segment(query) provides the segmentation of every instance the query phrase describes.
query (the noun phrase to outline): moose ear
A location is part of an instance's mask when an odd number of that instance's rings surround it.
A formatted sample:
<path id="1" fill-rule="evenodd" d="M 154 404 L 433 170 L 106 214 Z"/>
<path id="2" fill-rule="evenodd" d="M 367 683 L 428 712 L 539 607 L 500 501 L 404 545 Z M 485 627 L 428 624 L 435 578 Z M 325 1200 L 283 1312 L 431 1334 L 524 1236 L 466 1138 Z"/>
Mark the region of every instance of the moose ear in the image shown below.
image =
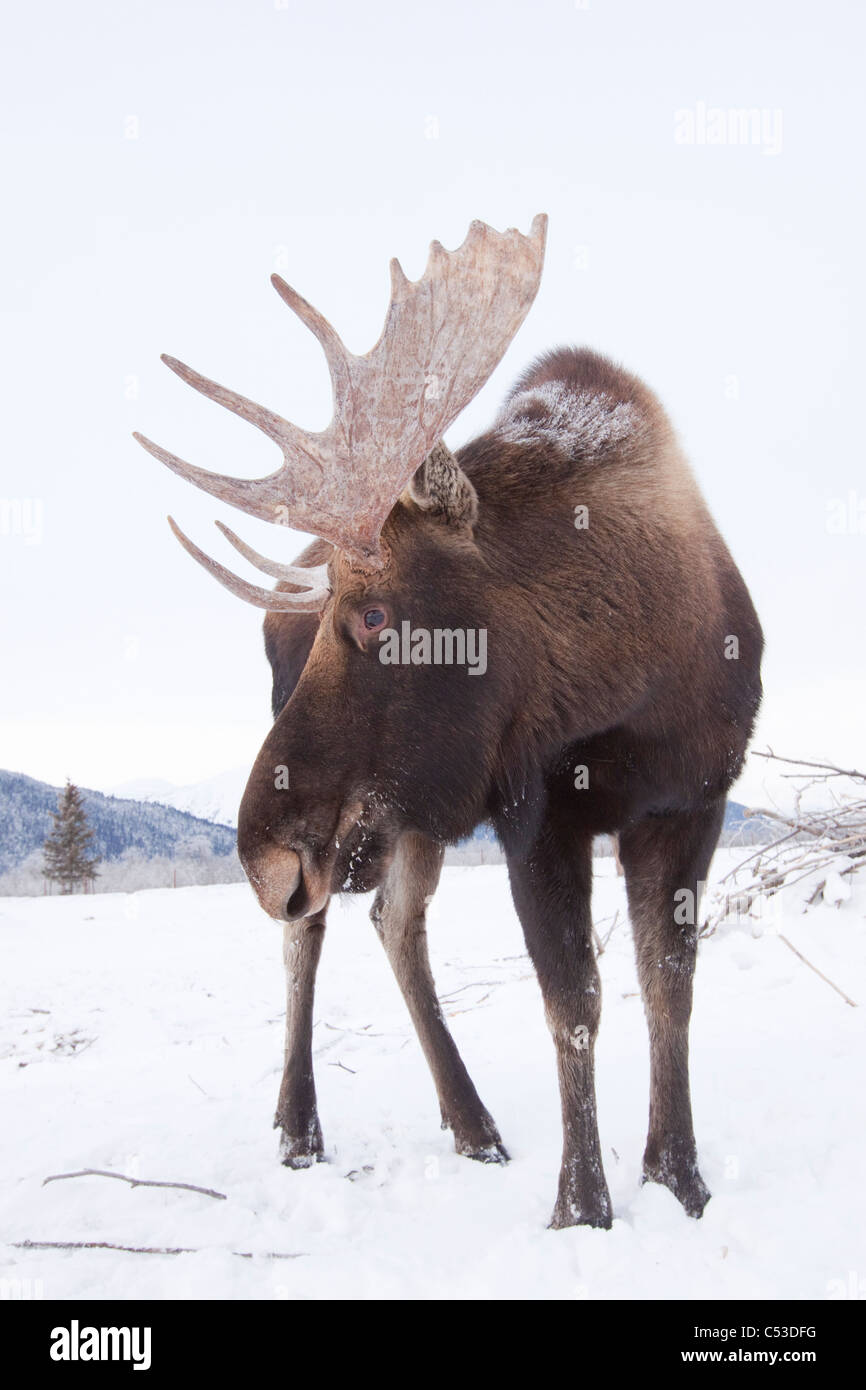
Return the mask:
<path id="1" fill-rule="evenodd" d="M 408 485 L 409 494 L 413 502 L 423 510 L 440 517 L 446 522 L 472 528 L 478 513 L 478 498 L 472 483 L 459 466 L 454 456 L 443 442 L 438 442 L 416 471 Z"/>

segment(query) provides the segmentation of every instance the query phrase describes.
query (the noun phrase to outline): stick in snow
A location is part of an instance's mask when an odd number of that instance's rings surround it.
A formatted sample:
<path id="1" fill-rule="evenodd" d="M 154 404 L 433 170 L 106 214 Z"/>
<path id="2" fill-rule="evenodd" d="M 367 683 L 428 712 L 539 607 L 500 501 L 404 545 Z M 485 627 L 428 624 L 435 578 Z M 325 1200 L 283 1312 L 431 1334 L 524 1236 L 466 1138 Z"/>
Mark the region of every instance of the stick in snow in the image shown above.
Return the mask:
<path id="1" fill-rule="evenodd" d="M 43 1179 L 43 1186 L 54 1181 L 87 1176 L 99 1176 L 117 1179 L 128 1183 L 133 1187 L 143 1186 L 165 1188 L 177 1188 L 194 1192 L 221 1200 L 227 1200 L 226 1194 L 202 1187 L 186 1183 L 149 1180 L 135 1178 L 106 1170 L 87 1169 L 74 1172 L 51 1175 Z"/>
<path id="2" fill-rule="evenodd" d="M 850 998 L 836 985 L 802 954 L 783 934 L 779 933 L 779 939 L 806 965 L 840 995 L 847 1004 L 852 1007 L 858 1007 L 855 1001 Z"/>
<path id="3" fill-rule="evenodd" d="M 123 1252 L 164 1255 L 176 1255 L 184 1253 L 207 1253 L 200 1248 L 180 1247 L 132 1247 L 106 1242 L 58 1242 L 25 1240 L 11 1243 L 14 1248 L 35 1250 L 42 1249 L 72 1250 L 89 1249 L 105 1249 Z M 243 1258 L 292 1259 L 304 1257 L 307 1252 L 247 1252 L 231 1251 L 233 1255 Z"/>

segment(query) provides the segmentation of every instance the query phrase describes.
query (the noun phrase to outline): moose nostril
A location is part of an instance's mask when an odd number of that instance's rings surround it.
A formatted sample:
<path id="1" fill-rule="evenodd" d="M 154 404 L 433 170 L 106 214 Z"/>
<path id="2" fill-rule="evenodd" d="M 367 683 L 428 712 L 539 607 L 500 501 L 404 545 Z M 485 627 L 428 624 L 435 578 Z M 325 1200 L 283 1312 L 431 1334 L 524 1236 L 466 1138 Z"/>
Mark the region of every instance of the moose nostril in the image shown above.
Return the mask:
<path id="1" fill-rule="evenodd" d="M 261 906 L 275 920 L 282 921 L 291 920 L 288 906 L 296 901 L 303 884 L 300 857 L 296 852 L 277 845 L 270 845 L 261 849 L 254 855 L 248 854 L 244 861 L 244 867 Z"/>
<path id="2" fill-rule="evenodd" d="M 289 898 L 286 907 L 286 914 L 287 920 L 292 921 L 304 915 L 303 909 L 306 905 L 307 895 L 302 876 L 300 878 L 296 888 Z"/>

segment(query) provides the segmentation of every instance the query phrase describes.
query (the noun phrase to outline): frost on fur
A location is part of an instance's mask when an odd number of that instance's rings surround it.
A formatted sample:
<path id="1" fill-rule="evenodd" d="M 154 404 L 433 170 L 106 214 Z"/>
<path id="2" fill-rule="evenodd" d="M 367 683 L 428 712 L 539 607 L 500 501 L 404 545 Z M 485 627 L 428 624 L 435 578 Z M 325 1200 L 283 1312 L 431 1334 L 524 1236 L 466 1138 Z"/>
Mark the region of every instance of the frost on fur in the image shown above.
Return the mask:
<path id="1" fill-rule="evenodd" d="M 621 443 L 639 427 L 640 415 L 631 403 L 618 401 L 606 392 L 583 394 L 560 382 L 544 382 L 533 388 L 519 393 L 508 402 L 496 422 L 497 431 L 501 437 L 517 444 L 543 442 L 570 454 L 579 452 L 591 455 L 599 453 L 611 445 Z"/>

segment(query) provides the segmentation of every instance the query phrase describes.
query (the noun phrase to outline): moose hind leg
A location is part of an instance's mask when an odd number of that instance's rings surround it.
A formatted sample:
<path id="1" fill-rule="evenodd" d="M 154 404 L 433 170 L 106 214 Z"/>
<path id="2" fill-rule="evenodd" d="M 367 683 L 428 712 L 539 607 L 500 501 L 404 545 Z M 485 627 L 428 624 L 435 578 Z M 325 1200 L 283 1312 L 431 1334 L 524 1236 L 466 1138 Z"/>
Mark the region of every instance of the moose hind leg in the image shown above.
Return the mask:
<path id="1" fill-rule="evenodd" d="M 552 810 L 530 853 L 509 855 L 508 862 L 513 897 L 542 993 L 546 1016 L 556 1049 L 562 1113 L 563 1149 L 557 1200 L 550 1225 L 555 1229 L 578 1225 L 609 1228 L 612 1220 L 611 1202 L 603 1168 L 597 1122 L 594 1074 L 594 1049 L 601 1011 L 600 979 L 593 946 L 591 914 L 591 837 L 572 830 L 564 819 L 558 830 Z"/>
<path id="2" fill-rule="evenodd" d="M 435 990 L 427 949 L 426 908 L 440 877 L 443 848 L 425 836 L 409 832 L 401 837 L 386 881 L 377 894 L 371 915 L 406 1003 L 437 1090 L 443 1127 L 452 1129 L 457 1153 L 484 1162 L 507 1162 L 508 1156 L 494 1121 L 482 1103 L 447 1026 Z"/>
<path id="3" fill-rule="evenodd" d="M 322 1133 L 318 1115 L 312 1058 L 312 1021 L 315 979 L 325 931 L 325 909 L 313 917 L 286 924 L 284 928 L 284 958 L 286 974 L 287 1002 L 284 1069 L 273 1127 L 281 1129 L 280 1152 L 282 1164 L 295 1169 L 310 1166 L 324 1157 Z"/>
<path id="4" fill-rule="evenodd" d="M 688 814 L 648 818 L 619 835 L 641 990 L 649 1029 L 651 1070 L 649 1129 L 643 1164 L 643 1180 L 666 1185 L 690 1216 L 699 1217 L 711 1195 L 699 1172 L 693 1126 L 689 1079 L 688 1037 L 697 946 L 697 913 L 700 885 L 705 879 L 722 824 L 725 799 L 708 808 Z"/>

